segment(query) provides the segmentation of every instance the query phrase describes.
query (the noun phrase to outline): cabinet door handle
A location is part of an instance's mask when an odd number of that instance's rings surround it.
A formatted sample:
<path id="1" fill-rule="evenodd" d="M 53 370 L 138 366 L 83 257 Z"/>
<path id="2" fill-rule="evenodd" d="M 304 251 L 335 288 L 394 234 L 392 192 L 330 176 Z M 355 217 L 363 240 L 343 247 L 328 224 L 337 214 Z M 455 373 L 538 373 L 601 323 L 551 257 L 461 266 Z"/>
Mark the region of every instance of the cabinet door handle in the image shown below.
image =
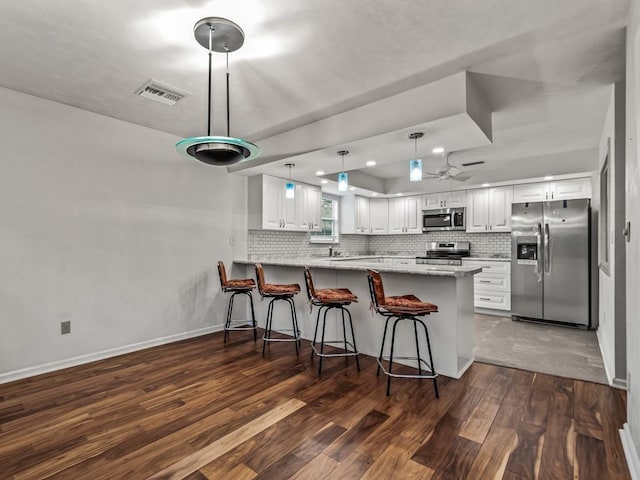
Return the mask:
<path id="1" fill-rule="evenodd" d="M 489 298 L 484 297 L 480 297 L 479 299 L 485 301 L 491 301 L 491 299 Z"/>

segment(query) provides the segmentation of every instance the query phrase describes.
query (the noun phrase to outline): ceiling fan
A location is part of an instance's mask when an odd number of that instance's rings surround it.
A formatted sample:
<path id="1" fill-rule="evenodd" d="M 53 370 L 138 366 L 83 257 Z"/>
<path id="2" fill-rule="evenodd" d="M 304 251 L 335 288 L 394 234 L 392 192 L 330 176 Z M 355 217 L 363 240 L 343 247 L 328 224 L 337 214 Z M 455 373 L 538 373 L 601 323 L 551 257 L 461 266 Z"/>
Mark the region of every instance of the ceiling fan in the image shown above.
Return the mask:
<path id="1" fill-rule="evenodd" d="M 449 163 L 449 159 L 450 153 L 445 153 L 445 165 L 440 167 L 436 168 L 434 172 L 425 172 L 423 178 L 429 179 L 430 178 L 434 178 L 440 181 L 449 179 L 459 181 L 465 181 L 472 177 L 468 175 L 464 175 L 464 171 L 459 166 L 453 165 Z"/>

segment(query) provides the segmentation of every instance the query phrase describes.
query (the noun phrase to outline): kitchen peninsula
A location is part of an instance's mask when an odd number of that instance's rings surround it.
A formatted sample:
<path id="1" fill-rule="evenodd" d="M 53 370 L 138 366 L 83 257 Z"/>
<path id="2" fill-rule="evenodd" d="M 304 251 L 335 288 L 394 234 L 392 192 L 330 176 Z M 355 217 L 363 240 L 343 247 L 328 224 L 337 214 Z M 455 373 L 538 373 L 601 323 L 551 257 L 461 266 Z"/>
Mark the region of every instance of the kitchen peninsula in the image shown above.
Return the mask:
<path id="1" fill-rule="evenodd" d="M 350 309 L 353 319 L 359 353 L 377 357 L 384 328 L 384 320 L 370 309 L 370 297 L 366 275 L 369 267 L 382 273 L 386 295 L 414 294 L 422 300 L 437 304 L 440 311 L 426 318 L 429 330 L 436 371 L 440 374 L 459 379 L 473 362 L 474 328 L 473 324 L 474 298 L 473 275 L 480 272 L 481 268 L 465 266 L 416 265 L 399 257 L 392 262 L 388 258 L 367 256 L 344 258 L 290 258 L 243 260 L 234 260 L 232 268 L 233 277 L 255 277 L 254 264 L 259 262 L 264 266 L 266 279 L 270 283 L 299 283 L 303 290 L 295 299 L 302 338 L 312 340 L 314 331 L 316 311 L 309 313 L 309 305 L 304 289 L 303 266 L 310 266 L 316 288 L 348 288 L 358 296 L 359 302 L 351 305 Z M 415 346 L 412 329 L 399 327 L 395 350 L 397 356 L 415 356 Z M 260 326 L 264 326 L 266 315 L 267 302 L 256 301 L 256 318 Z M 338 323 L 335 319 L 327 322 L 327 338 L 339 338 L 337 332 Z M 273 327 L 278 328 L 278 316 L 285 319 L 284 311 L 277 308 Z M 415 361 L 397 360 L 415 367 Z"/>

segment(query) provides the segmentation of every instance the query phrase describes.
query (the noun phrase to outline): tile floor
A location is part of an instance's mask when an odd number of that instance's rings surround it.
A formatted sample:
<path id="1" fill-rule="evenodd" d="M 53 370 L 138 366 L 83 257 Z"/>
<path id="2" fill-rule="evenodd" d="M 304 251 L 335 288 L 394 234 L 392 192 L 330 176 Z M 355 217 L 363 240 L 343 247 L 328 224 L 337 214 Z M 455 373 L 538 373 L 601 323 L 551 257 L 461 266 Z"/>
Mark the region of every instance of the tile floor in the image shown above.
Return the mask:
<path id="1" fill-rule="evenodd" d="M 589 331 L 541 324 L 513 321 L 509 317 L 475 314 L 475 361 L 556 375 L 569 378 L 607 384 L 607 380 L 595 331 Z"/>

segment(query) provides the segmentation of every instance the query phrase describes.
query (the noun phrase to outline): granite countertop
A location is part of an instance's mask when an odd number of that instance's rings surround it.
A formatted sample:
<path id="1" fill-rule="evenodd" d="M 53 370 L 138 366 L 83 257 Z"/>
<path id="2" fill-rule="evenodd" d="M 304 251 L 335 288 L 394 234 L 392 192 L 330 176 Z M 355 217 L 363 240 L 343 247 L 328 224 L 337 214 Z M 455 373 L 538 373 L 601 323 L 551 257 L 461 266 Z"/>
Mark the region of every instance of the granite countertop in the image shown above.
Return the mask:
<path id="1" fill-rule="evenodd" d="M 259 263 L 270 266 L 302 267 L 306 266 L 338 270 L 350 270 L 363 271 L 371 267 L 379 272 L 400 273 L 419 275 L 451 277 L 467 277 L 481 272 L 482 268 L 466 266 L 426 265 L 415 265 L 383 263 L 374 261 L 381 258 L 416 258 L 412 256 L 398 256 L 372 255 L 370 256 L 344 257 L 300 257 L 296 258 L 282 257 L 259 258 L 250 260 L 244 259 L 234 259 L 234 263 L 248 265 Z"/>

